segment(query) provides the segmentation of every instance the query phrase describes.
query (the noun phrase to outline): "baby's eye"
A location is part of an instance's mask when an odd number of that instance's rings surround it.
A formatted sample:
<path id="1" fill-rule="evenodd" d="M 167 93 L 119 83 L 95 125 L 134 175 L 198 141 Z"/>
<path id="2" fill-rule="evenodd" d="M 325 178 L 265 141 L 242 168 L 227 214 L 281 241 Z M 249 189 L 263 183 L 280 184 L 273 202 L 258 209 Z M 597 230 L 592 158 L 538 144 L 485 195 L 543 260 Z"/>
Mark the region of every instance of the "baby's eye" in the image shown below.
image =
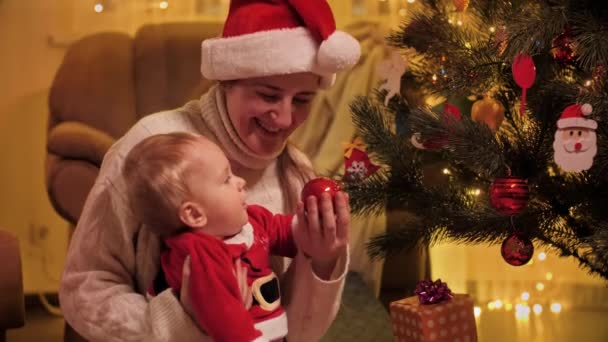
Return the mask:
<path id="1" fill-rule="evenodd" d="M 569 135 L 572 136 L 574 135 L 574 131 L 569 131 Z"/>
<path id="2" fill-rule="evenodd" d="M 582 136 L 582 131 L 578 131 L 578 135 L 579 137 Z"/>

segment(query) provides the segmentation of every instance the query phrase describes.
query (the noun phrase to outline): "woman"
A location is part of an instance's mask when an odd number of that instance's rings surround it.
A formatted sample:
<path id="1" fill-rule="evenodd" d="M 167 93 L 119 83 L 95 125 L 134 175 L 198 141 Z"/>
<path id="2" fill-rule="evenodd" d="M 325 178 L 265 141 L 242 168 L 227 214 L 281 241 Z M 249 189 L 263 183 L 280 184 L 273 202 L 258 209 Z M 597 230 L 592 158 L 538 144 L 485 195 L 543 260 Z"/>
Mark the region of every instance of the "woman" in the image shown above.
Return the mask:
<path id="1" fill-rule="evenodd" d="M 312 176 L 309 161 L 293 147 L 286 144 L 287 137 L 307 118 L 311 100 L 319 89 L 331 85 L 337 71 L 354 65 L 360 56 L 359 44 L 344 32 L 336 31 L 332 13 L 325 0 L 233 0 L 222 37 L 203 42 L 201 71 L 206 78 L 221 81 L 198 100 L 187 103 L 184 107 L 147 116 L 139 122 L 108 151 L 95 184 L 88 197 L 70 245 L 60 291 L 60 299 L 65 319 L 86 339 L 109 341 L 141 340 L 150 341 L 205 341 L 206 337 L 196 326 L 188 314 L 187 288 L 179 295 L 167 289 L 148 301 L 143 295 L 157 273 L 160 248 L 158 239 L 142 230 L 127 208 L 121 171 L 124 156 L 136 143 L 153 134 L 181 131 L 203 134 L 221 147 L 228 157 L 235 173 L 247 180 L 248 203 L 260 204 L 275 212 L 292 212 L 304 182 Z M 347 266 L 348 222 L 341 222 L 334 227 L 324 226 L 322 230 L 305 232 L 298 254 L 282 277 L 283 296 L 289 323 L 289 341 L 316 341 L 324 334 L 337 312 Z M 325 199 L 317 203 L 321 210 L 332 207 L 331 200 Z M 185 278 L 190 269 L 185 265 Z"/>

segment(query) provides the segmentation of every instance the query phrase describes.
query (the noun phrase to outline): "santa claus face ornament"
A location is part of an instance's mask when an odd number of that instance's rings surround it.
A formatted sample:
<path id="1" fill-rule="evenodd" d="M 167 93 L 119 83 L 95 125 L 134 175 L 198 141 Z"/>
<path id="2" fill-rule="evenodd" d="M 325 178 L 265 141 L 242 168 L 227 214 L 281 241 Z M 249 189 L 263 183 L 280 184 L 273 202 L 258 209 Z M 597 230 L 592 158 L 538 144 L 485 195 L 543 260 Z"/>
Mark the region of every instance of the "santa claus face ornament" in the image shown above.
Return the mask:
<path id="1" fill-rule="evenodd" d="M 596 136 L 597 122 L 591 119 L 586 118 L 592 111 L 591 105 L 587 104 L 582 105 L 576 104 L 570 106 L 565 109 L 557 124 L 558 128 L 555 134 L 555 138 L 553 146 L 555 152 L 554 157 L 555 162 L 564 172 L 579 172 L 590 169 L 597 151 L 597 140 Z"/>

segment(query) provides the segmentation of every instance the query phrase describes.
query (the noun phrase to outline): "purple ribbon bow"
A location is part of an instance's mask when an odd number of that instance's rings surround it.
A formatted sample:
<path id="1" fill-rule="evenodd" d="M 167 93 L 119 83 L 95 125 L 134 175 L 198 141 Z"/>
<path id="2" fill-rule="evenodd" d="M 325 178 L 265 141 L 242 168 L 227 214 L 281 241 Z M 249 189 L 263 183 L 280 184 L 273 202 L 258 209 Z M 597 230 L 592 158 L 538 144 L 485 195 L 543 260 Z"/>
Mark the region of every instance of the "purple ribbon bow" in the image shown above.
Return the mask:
<path id="1" fill-rule="evenodd" d="M 415 288 L 414 293 L 418 296 L 420 304 L 434 304 L 449 300 L 453 297 L 452 293 L 445 282 L 441 282 L 438 278 L 435 282 L 428 280 L 424 280 L 419 282 Z"/>

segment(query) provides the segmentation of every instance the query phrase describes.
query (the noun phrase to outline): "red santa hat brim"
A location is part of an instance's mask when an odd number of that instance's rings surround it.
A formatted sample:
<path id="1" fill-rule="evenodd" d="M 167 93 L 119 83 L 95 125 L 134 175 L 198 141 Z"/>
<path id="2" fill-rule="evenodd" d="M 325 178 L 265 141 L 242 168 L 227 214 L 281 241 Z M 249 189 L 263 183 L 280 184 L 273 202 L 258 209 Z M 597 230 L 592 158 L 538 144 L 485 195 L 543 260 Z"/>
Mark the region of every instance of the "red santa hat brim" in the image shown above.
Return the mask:
<path id="1" fill-rule="evenodd" d="M 321 77 L 321 87 L 326 88 L 333 84 L 335 77 L 335 72 L 350 67 L 356 63 L 360 54 L 360 48 L 358 43 L 352 36 L 340 31 L 335 31 L 323 45 L 331 41 L 334 54 L 338 54 L 336 63 L 328 67 L 322 59 L 319 64 L 319 45 L 307 28 L 303 27 L 262 31 L 238 36 L 221 38 L 208 39 L 202 42 L 202 58 L 201 71 L 204 77 L 211 80 L 230 80 L 305 72 L 313 72 Z"/>
<path id="2" fill-rule="evenodd" d="M 597 123 L 595 120 L 589 119 L 582 117 L 573 117 L 569 118 L 559 119 L 556 126 L 560 129 L 571 128 L 582 128 L 597 129 Z"/>

